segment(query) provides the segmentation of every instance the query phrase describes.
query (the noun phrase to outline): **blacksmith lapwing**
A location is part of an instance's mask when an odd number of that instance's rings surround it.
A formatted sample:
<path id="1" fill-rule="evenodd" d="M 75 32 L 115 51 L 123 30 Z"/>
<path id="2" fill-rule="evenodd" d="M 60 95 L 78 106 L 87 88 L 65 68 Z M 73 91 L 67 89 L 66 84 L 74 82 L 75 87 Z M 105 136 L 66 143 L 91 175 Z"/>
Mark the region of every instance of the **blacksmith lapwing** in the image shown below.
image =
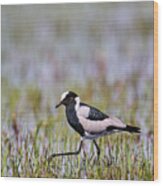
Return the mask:
<path id="1" fill-rule="evenodd" d="M 68 92 L 64 92 L 61 96 L 60 102 L 56 107 L 57 109 L 60 105 L 64 105 L 66 109 L 66 114 L 68 122 L 73 129 L 80 134 L 81 138 L 81 140 L 78 151 L 72 152 L 68 152 L 64 153 L 52 154 L 49 158 L 50 161 L 53 157 L 59 156 L 70 155 L 76 155 L 80 153 L 84 139 L 88 139 L 93 140 L 93 142 L 97 150 L 98 158 L 100 154 L 100 149 L 95 140 L 97 138 L 105 135 L 110 134 L 117 132 L 122 132 L 124 131 L 132 133 L 140 133 L 140 128 L 124 124 L 121 120 L 115 117 L 112 117 L 106 114 L 105 114 L 96 108 L 84 103 L 80 102 L 80 100 L 79 96 L 75 93 L 71 91 L 66 91 Z"/>

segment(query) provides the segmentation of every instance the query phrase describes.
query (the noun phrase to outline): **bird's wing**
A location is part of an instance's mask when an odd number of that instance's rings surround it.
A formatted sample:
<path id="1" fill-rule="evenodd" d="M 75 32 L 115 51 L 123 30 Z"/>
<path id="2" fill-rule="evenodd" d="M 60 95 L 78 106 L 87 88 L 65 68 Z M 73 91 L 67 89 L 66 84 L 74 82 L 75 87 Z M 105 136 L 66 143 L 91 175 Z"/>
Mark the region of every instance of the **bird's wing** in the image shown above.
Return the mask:
<path id="1" fill-rule="evenodd" d="M 85 104 L 81 104 L 77 112 L 78 119 L 85 131 L 89 132 L 93 133 L 92 132 L 96 133 L 101 132 L 107 130 L 112 130 L 119 129 L 127 127 L 126 126 L 122 121 L 115 117 L 110 117 L 107 115 L 103 113 L 97 109 L 93 107 L 89 106 Z"/>
<path id="2" fill-rule="evenodd" d="M 84 129 L 86 131 L 90 133 L 97 133 L 105 131 L 120 130 L 125 128 L 126 126 L 126 124 L 125 124 L 117 118 L 113 117 L 113 118 L 110 117 L 103 120 L 90 120 L 86 118 L 85 118 L 82 116 L 78 116 L 79 120 L 79 121 Z"/>
<path id="3" fill-rule="evenodd" d="M 81 103 L 79 108 L 78 113 L 79 115 L 84 117 L 90 120 L 95 121 L 101 121 L 107 118 L 109 118 L 109 116 L 105 114 L 96 108 L 83 103 Z"/>
<path id="4" fill-rule="evenodd" d="M 111 127 L 115 128 L 113 127 L 118 128 L 125 128 L 126 127 L 126 123 L 125 125 L 121 120 L 116 117 L 112 117 L 112 115 L 108 120 L 108 125 L 109 123 L 108 127 L 112 128 Z"/>

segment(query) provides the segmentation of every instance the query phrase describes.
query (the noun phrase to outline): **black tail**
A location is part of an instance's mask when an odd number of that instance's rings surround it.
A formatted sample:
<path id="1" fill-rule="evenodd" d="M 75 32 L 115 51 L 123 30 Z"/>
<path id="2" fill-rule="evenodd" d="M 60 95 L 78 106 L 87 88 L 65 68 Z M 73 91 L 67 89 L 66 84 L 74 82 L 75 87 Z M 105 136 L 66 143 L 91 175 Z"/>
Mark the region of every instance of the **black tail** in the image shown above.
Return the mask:
<path id="1" fill-rule="evenodd" d="M 122 130 L 132 133 L 140 133 L 141 132 L 139 127 L 135 127 L 133 126 L 127 125 L 125 129 Z"/>

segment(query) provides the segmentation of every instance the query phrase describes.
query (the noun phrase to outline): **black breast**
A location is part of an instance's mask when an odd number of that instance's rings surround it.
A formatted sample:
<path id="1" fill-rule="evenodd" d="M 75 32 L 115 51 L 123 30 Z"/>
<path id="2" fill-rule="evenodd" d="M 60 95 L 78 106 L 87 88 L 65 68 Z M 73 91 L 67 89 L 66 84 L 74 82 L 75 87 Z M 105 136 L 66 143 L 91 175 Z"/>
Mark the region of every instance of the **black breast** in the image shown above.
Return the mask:
<path id="1" fill-rule="evenodd" d="M 66 113 L 67 119 L 71 127 L 76 131 L 82 136 L 84 136 L 84 130 L 77 117 L 75 110 L 75 103 L 72 103 L 66 106 Z"/>

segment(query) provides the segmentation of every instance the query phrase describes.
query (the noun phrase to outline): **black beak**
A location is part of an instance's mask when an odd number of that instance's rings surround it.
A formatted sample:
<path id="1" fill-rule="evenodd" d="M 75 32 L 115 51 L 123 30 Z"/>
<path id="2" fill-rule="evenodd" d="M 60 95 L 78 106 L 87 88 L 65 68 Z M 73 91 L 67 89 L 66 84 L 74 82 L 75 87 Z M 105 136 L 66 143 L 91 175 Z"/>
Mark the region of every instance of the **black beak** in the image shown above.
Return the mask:
<path id="1" fill-rule="evenodd" d="M 54 107 L 57 108 L 62 105 L 62 102 L 61 102 Z"/>

